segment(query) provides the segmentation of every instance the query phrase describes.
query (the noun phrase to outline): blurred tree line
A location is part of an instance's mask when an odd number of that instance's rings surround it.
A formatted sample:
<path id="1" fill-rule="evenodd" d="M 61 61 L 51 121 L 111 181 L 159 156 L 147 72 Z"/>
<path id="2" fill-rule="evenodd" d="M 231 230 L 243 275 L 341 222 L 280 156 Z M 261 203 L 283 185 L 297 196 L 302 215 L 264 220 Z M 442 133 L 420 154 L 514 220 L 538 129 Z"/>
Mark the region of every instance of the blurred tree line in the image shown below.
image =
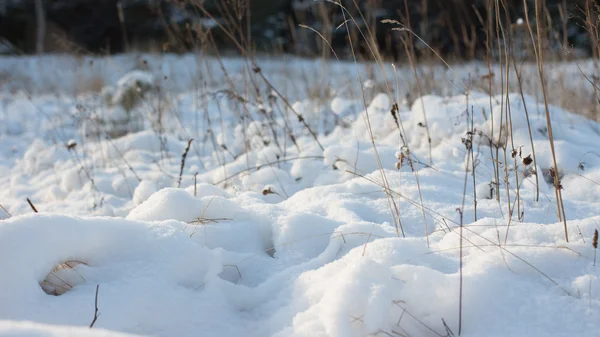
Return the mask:
<path id="1" fill-rule="evenodd" d="M 368 28 L 385 56 L 399 58 L 405 56 L 406 28 L 410 29 L 441 54 L 463 59 L 481 58 L 486 54 L 486 31 L 495 24 L 495 19 L 518 26 L 525 14 L 523 0 L 341 0 L 346 12 L 333 2 L 306 0 L 0 0 L 0 41 L 4 53 L 30 53 L 57 52 L 107 54 L 134 51 L 157 51 L 184 52 L 200 48 L 222 53 L 239 49 L 233 38 L 247 49 L 258 52 L 284 52 L 307 56 L 330 56 L 329 43 L 340 57 L 348 57 L 348 38 L 343 21 L 351 17 L 352 37 L 359 50 L 366 51 L 366 44 L 355 27 L 359 27 L 366 33 Z M 536 1 L 542 6 L 548 29 L 546 36 L 549 47 L 559 50 L 567 45 L 585 54 L 592 51 L 593 37 L 598 35 L 598 6 L 595 0 L 526 0 L 530 19 Z M 382 23 L 385 19 L 396 20 L 404 25 L 405 30 L 391 29 L 403 27 L 396 24 Z M 414 42 L 417 52 L 428 53 L 423 44 Z M 493 8 L 494 2 L 500 5 L 497 13 Z M 515 28 L 515 39 L 519 36 Z"/>

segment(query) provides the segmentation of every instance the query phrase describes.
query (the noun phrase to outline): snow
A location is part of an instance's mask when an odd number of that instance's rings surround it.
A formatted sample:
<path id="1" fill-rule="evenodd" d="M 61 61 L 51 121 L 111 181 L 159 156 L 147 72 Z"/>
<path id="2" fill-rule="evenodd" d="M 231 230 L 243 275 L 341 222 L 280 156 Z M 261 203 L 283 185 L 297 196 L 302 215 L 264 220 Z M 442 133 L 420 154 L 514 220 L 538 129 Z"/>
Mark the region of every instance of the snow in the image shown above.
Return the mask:
<path id="1" fill-rule="evenodd" d="M 135 189 L 133 195 L 133 200 L 134 204 L 138 205 L 145 201 L 153 195 L 157 190 L 156 184 L 154 182 L 145 180 L 147 181 L 141 181 Z"/>
<path id="2" fill-rule="evenodd" d="M 553 165 L 544 108 L 535 95 L 489 95 L 475 91 L 443 95 L 432 93 L 398 105 L 397 122 L 390 112 L 395 98 L 378 90 L 382 84 L 369 79 L 365 109 L 358 84 L 346 81 L 344 90 L 325 90 L 319 97 L 297 88 L 281 72 L 281 64 L 265 62 L 262 72 L 289 98 L 294 114 L 270 87 L 259 84 L 257 97 L 239 90 L 240 98 L 222 91 L 235 89 L 209 79 L 204 86 L 185 86 L 197 66 L 165 92 L 157 90 L 163 77 L 186 73 L 168 62 L 154 70 L 141 70 L 123 55 L 111 60 L 123 68 L 120 79 L 107 69 L 104 86 L 97 94 L 69 92 L 70 81 L 65 81 L 63 93 L 49 94 L 42 79 L 34 93 L 2 91 L 0 109 L 0 206 L 0 260 L 0 336 L 93 336 L 126 334 L 160 336 L 401 336 L 457 336 L 462 271 L 462 336 L 592 336 L 600 327 L 600 278 L 591 241 L 600 220 L 600 157 L 596 150 L 600 137 L 600 124 L 555 106 L 550 106 L 569 240 L 565 241 L 563 222 L 558 220 L 553 182 L 543 177 Z M 115 99 L 119 90 L 144 85 L 144 99 L 126 109 Z M 22 76 L 28 63 L 67 62 L 59 57 L 41 60 L 0 58 L 2 68 L 17 64 L 12 74 Z M 225 59 L 224 66 L 232 68 L 233 87 L 241 84 L 245 75 L 240 60 Z M 88 328 L 94 316 L 96 288 L 100 315 L 92 329 Z M 354 68 L 331 64 L 332 74 Z M 510 113 L 511 131 L 501 128 Z M 298 61 L 297 68 L 310 67 L 310 61 Z M 527 162 L 535 147 L 536 163 Z M 297 118 L 300 113 L 311 130 Z M 28 198 L 40 213 L 33 213 Z"/>
<path id="3" fill-rule="evenodd" d="M 100 337 L 104 336 L 121 337 L 134 336 L 134 335 L 115 332 L 102 329 L 91 329 L 79 327 L 50 325 L 28 322 L 0 321 L 0 336 L 9 337 L 89 337 Z"/>

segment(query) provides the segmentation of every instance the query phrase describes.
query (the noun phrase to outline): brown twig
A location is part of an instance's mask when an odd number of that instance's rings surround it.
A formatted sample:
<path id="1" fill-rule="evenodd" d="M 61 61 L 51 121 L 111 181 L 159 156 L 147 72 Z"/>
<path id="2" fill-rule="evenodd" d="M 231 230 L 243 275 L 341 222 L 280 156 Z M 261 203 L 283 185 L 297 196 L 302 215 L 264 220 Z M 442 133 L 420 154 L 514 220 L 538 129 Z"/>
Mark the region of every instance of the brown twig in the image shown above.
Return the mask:
<path id="1" fill-rule="evenodd" d="M 39 213 L 37 209 L 28 197 L 27 199 L 26 199 L 28 203 L 32 209 L 35 213 Z"/>
<path id="2" fill-rule="evenodd" d="M 96 287 L 95 298 L 95 307 L 94 316 L 93 320 L 90 325 L 89 328 L 93 328 L 93 327 L 97 320 L 100 314 L 98 310 L 98 301 L 99 283 Z"/>
<path id="3" fill-rule="evenodd" d="M 462 313 L 463 291 L 463 209 L 456 208 L 460 215 L 460 229 L 459 233 L 460 239 L 460 249 L 459 272 L 459 306 L 458 311 L 458 334 L 460 337 L 462 330 Z M 464 202 L 463 205 L 464 208 Z"/>
<path id="4" fill-rule="evenodd" d="M 181 161 L 181 165 L 180 170 L 178 181 L 178 186 L 176 187 L 180 187 L 183 173 L 185 165 L 185 161 L 191 146 L 191 144 L 194 139 L 192 138 L 191 137 L 188 141 L 187 145 L 182 155 Z"/>
<path id="5" fill-rule="evenodd" d="M 592 241 L 592 246 L 594 249 L 594 258 L 593 267 L 595 271 L 596 260 L 596 257 L 598 245 L 598 234 L 599 234 L 597 229 L 595 229 Z M 592 293 L 592 275 L 590 275 L 589 290 L 589 303 L 591 309 Z"/>
<path id="6" fill-rule="evenodd" d="M 550 151 L 552 159 L 552 167 L 554 171 L 554 185 L 559 221 L 562 221 L 564 225 L 564 229 L 565 241 L 569 243 L 567 223 L 562 196 L 562 188 L 559 177 L 559 172 L 557 163 L 555 147 L 553 135 L 552 123 L 550 114 L 545 81 L 543 62 L 543 51 L 541 37 L 540 8 L 539 10 L 540 1 L 536 0 L 534 4 L 535 10 L 535 19 L 537 34 L 537 44 L 534 36 L 533 31 L 527 11 L 527 2 L 523 1 L 525 12 L 525 21 L 530 34 L 536 59 L 539 76 L 542 90 L 542 94 L 544 102 L 545 113 Z"/>
<path id="7" fill-rule="evenodd" d="M 599 234 L 597 229 L 595 229 L 592 242 L 592 245 L 594 249 L 594 267 L 596 263 L 596 253 L 598 246 L 598 240 Z"/>
<path id="8" fill-rule="evenodd" d="M 9 217 L 13 217 L 12 216 L 5 207 L 1 204 L 0 205 L 0 209 L 2 209 Z"/>

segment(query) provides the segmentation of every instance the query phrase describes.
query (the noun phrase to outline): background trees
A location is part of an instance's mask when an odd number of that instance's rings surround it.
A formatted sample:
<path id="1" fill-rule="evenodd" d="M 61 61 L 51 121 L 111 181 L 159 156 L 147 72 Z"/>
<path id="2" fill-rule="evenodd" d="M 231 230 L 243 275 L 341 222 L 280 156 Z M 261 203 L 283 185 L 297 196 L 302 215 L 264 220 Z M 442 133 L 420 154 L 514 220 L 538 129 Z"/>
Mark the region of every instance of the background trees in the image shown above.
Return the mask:
<path id="1" fill-rule="evenodd" d="M 304 24 L 320 32 L 343 57 L 347 38 L 342 29 L 336 29 L 343 20 L 339 7 L 329 2 L 306 0 L 186 0 L 5 0 L 0 5 L 0 39 L 13 45 L 12 53 L 57 52 L 115 53 L 131 51 L 161 51 L 183 52 L 198 48 L 209 39 L 222 51 L 235 47 L 218 26 L 234 27 L 238 38 L 243 38 L 254 50 L 273 52 L 281 51 L 314 56 L 328 53 L 328 48 L 317 34 L 298 25 Z M 362 27 L 369 26 L 375 35 L 383 53 L 391 57 L 400 58 L 404 53 L 399 45 L 400 34 L 391 32 L 390 27 L 382 24 L 381 19 L 394 19 L 404 23 L 411 22 L 411 29 L 442 54 L 469 59 L 485 54 L 485 33 L 487 18 L 487 7 L 492 0 L 372 0 L 355 1 L 343 0 L 342 2 L 354 17 L 357 25 Z M 590 50 L 590 42 L 585 31 L 586 6 L 597 16 L 597 3 L 593 0 L 545 0 L 544 5 L 547 18 L 551 24 L 550 39 L 557 50 L 566 44 L 584 50 Z M 503 19 L 515 22 L 524 15 L 522 0 L 504 0 L 509 18 L 502 12 Z M 361 16 L 355 4 L 360 8 Z"/>

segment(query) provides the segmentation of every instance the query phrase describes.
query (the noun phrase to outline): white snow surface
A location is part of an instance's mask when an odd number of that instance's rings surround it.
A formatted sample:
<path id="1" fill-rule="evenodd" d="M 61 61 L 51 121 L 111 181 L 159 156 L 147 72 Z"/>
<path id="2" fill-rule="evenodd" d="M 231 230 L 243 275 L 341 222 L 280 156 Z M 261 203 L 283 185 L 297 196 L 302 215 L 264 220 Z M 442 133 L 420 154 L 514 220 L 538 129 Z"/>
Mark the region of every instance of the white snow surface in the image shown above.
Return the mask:
<path id="1" fill-rule="evenodd" d="M 32 322 L 22 321 L 24 322 L 6 321 L 0 321 L 0 336 L 9 337 L 132 337 L 136 335 L 115 332 L 103 329 L 90 329 L 86 327 L 60 326 L 43 324 Z"/>
<path id="2" fill-rule="evenodd" d="M 130 112 L 140 117 L 142 130 L 115 139 L 105 135 L 87 136 L 86 130 L 104 110 L 100 95 L 3 93 L 0 109 L 4 124 L 0 128 L 0 206 L 0 256 L 0 336 L 123 336 L 127 334 L 157 336 L 458 336 L 459 305 L 462 301 L 462 336 L 594 336 L 600 329 L 600 273 L 596 267 L 592 236 L 600 220 L 600 124 L 551 105 L 550 109 L 569 238 L 566 243 L 563 222 L 558 220 L 554 188 L 542 175 L 553 165 L 544 108 L 535 98 L 518 94 L 491 96 L 476 92 L 452 96 L 427 95 L 398 107 L 398 125 L 390 112 L 394 99 L 372 87 L 366 110 L 360 98 L 330 92 L 325 100 L 305 95 L 289 102 L 305 119 L 320 143 L 271 89 L 262 87 L 262 99 L 245 97 L 249 118 L 239 119 L 241 100 L 218 91 L 224 88 L 217 86 L 160 97 L 156 94 Z M 39 285 L 55 267 L 69 261 L 79 261 L 72 268 L 54 272 L 53 279 L 67 289 L 60 297 L 46 294 Z M 507 154 L 500 147 L 500 183 L 494 182 L 495 150 L 488 140 L 505 142 Z M 506 121 L 508 105 L 513 132 L 497 127 Z M 93 329 L 88 328 L 94 316 L 96 288 L 99 314 Z M 534 143 L 537 167 L 522 160 L 532 153 Z M 475 172 L 465 143 L 471 136 Z M 190 138 L 194 138 L 182 167 L 182 156 Z M 136 78 L 162 78 L 137 71 Z M 27 197 L 39 212 L 34 214 Z M 529 116 L 530 135 L 524 106 Z"/>

